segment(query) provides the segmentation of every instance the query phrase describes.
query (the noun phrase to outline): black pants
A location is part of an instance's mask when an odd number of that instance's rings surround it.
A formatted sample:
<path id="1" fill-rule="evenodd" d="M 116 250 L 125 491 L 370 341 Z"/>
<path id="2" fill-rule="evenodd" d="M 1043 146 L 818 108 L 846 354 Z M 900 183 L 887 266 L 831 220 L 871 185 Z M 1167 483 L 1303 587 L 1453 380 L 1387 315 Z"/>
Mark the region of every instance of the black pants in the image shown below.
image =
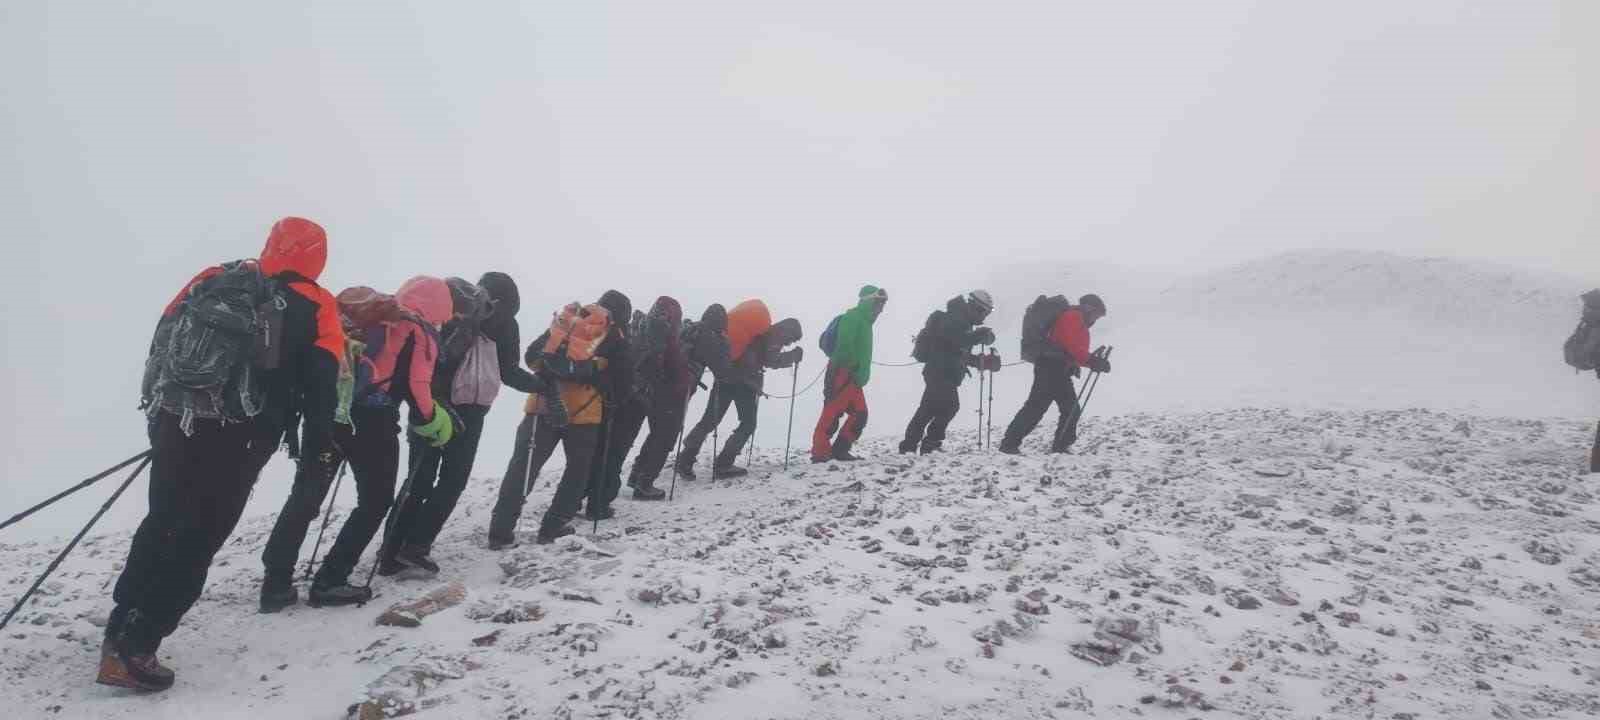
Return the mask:
<path id="1" fill-rule="evenodd" d="M 925 389 L 919 406 L 908 425 L 901 448 L 905 452 L 916 450 L 926 453 L 941 449 L 946 436 L 948 425 L 957 415 L 961 407 L 959 394 L 960 382 L 941 377 L 932 377 L 925 375 Z"/>
<path id="2" fill-rule="evenodd" d="M 114 589 L 115 607 L 106 631 L 132 653 L 155 652 L 201 595 L 213 557 L 233 531 L 243 511 L 260 468 L 261 444 L 269 437 L 256 422 L 221 424 L 210 421 L 196 421 L 192 437 L 183 434 L 177 417 L 162 412 L 152 429 L 153 457 L 149 470 L 148 511 L 134 536 L 124 567 Z"/>
<path id="3" fill-rule="evenodd" d="M 684 437 L 683 456 L 690 465 L 697 458 L 706 438 L 714 431 L 724 418 L 730 406 L 736 406 L 739 423 L 718 453 L 714 461 L 714 468 L 725 468 L 733 465 L 756 429 L 759 398 L 754 388 L 745 384 L 716 382 L 713 387 L 711 398 L 701 419 Z"/>
<path id="4" fill-rule="evenodd" d="M 312 521 L 316 519 L 345 457 L 338 447 L 315 449 L 310 448 L 312 439 L 308 437 L 302 441 L 302 453 L 289 496 L 277 518 L 262 555 L 266 584 L 281 588 L 292 583 L 295 565 Z M 348 425 L 334 423 L 335 441 L 338 446 L 350 446 L 354 430 Z"/>
<path id="5" fill-rule="evenodd" d="M 463 424 L 444 448 L 434 448 L 419 436 L 410 437 L 410 452 L 416 463 L 414 476 L 405 505 L 397 510 L 392 532 L 391 556 L 407 545 L 426 549 L 430 548 L 455 508 L 469 481 L 489 406 L 466 405 L 455 408 Z"/>
<path id="6" fill-rule="evenodd" d="M 357 504 L 347 517 L 338 535 L 315 576 L 315 583 L 324 586 L 346 583 L 363 553 L 381 528 L 393 502 L 399 471 L 399 410 L 392 408 L 366 408 L 357 406 L 351 410 L 355 431 L 348 443 L 341 448 L 349 463 L 356 484 Z"/>
<path id="7" fill-rule="evenodd" d="M 562 445 L 566 458 L 566 466 L 551 506 L 544 519 L 544 524 L 553 528 L 569 521 L 576 515 L 588 493 L 592 474 L 592 461 L 599 442 L 601 426 L 597 425 L 570 425 L 563 429 L 557 430 L 538 420 L 538 416 L 526 415 L 517 430 L 513 455 L 502 481 L 497 502 L 492 513 L 489 534 L 491 540 L 512 540 L 514 530 L 534 481 L 558 444 Z"/>
<path id="8" fill-rule="evenodd" d="M 1002 448 L 1018 448 L 1023 440 L 1037 427 L 1051 404 L 1055 404 L 1059 410 L 1057 428 L 1050 447 L 1050 452 L 1064 452 L 1070 448 L 1076 439 L 1079 412 L 1073 380 L 1068 369 L 1064 365 L 1050 364 L 1035 364 L 1033 383 L 1026 401 L 1006 430 L 1002 443 Z"/>
<path id="9" fill-rule="evenodd" d="M 606 443 L 607 455 L 601 491 L 598 499 L 602 508 L 608 507 L 620 493 L 622 467 L 649 415 L 647 408 L 639 402 L 627 402 L 617 410 L 614 418 L 608 430 L 610 434 Z"/>
<path id="10" fill-rule="evenodd" d="M 670 398 L 658 392 L 653 406 L 648 412 L 646 418 L 649 425 L 649 431 L 635 458 L 630 473 L 630 484 L 639 487 L 653 487 L 674 448 L 683 425 L 687 398 Z"/>

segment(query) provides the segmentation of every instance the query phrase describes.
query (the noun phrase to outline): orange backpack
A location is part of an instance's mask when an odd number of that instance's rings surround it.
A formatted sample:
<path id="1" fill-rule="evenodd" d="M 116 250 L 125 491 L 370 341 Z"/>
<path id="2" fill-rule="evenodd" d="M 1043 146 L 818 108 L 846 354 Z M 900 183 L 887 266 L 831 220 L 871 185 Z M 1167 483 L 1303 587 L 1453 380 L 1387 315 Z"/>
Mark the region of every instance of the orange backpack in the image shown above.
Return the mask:
<path id="1" fill-rule="evenodd" d="M 736 361 L 740 359 L 753 340 L 770 329 L 772 325 L 771 315 L 767 306 L 760 300 L 751 299 L 740 303 L 727 313 L 727 332 L 730 349 L 730 358 Z"/>
<path id="2" fill-rule="evenodd" d="M 549 336 L 544 348 L 545 353 L 558 353 L 564 345 L 567 357 L 575 362 L 592 359 L 606 336 L 610 326 L 608 310 L 597 304 L 583 306 L 575 302 L 569 304 L 556 314 L 550 327 Z"/>

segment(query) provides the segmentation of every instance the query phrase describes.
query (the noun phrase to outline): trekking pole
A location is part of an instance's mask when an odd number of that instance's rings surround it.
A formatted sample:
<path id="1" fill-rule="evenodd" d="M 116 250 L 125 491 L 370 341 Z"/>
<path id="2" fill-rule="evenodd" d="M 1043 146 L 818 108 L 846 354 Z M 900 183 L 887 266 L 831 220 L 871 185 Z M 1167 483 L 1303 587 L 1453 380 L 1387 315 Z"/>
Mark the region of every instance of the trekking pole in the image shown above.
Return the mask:
<path id="1" fill-rule="evenodd" d="M 798 371 L 800 364 L 798 361 L 793 367 L 791 389 L 788 427 L 784 457 L 784 471 L 787 471 L 789 464 L 792 445 L 792 435 L 794 415 L 795 399 L 797 392 Z"/>
<path id="2" fill-rule="evenodd" d="M 311 557 L 307 562 L 305 574 L 305 580 L 309 582 L 313 577 L 313 570 L 326 531 L 330 523 L 332 510 L 338 494 L 342 480 L 348 469 L 348 459 L 341 461 L 333 488 L 326 508 L 323 514 L 323 518 Z"/>
<path id="3" fill-rule="evenodd" d="M 527 449 L 528 453 L 527 462 L 525 466 L 524 489 L 523 497 L 524 501 L 532 493 L 533 471 L 532 473 L 534 451 L 536 444 L 536 438 L 542 419 L 541 415 L 535 414 L 532 421 Z"/>
<path id="4" fill-rule="evenodd" d="M 1078 424 L 1083 417 L 1087 404 L 1092 397 L 1094 390 L 1097 386 L 1101 373 L 1093 370 L 1084 383 L 1076 399 L 1077 407 L 1070 424 L 1061 429 L 1071 428 L 1075 432 Z M 1097 352 L 1096 355 L 1108 360 L 1114 348 L 1108 347 L 1102 352 Z M 1059 442 L 1059 432 L 1055 440 Z"/>
<path id="5" fill-rule="evenodd" d="M 366 589 L 370 590 L 371 585 L 384 558 L 388 553 L 391 545 L 394 526 L 400 510 L 409 499 L 412 484 L 415 477 L 422 464 L 422 460 L 428 452 L 424 450 L 416 453 L 416 457 L 412 459 L 411 468 L 395 500 L 385 518 L 382 539 L 365 585 Z"/>
<path id="6" fill-rule="evenodd" d="M 992 426 L 995 376 L 996 370 L 992 368 L 989 370 L 988 391 L 988 407 L 986 415 L 985 432 L 985 438 L 984 445 L 986 451 L 992 447 Z M 989 356 L 997 360 L 993 365 L 998 365 L 997 354 L 991 347 L 988 351 Z"/>
<path id="7" fill-rule="evenodd" d="M 717 393 L 718 383 L 714 380 L 710 391 L 708 413 L 717 420 L 713 426 L 713 449 L 712 456 L 714 465 L 719 452 L 720 424 L 723 417 L 720 413 L 717 413 L 717 404 L 718 400 Z"/>
<path id="8" fill-rule="evenodd" d="M 680 427 L 677 440 L 677 444 L 673 459 L 673 475 L 669 490 L 668 502 L 672 501 L 675 495 L 675 488 L 679 473 L 679 464 L 683 443 L 683 438 L 687 422 L 688 407 L 695 385 L 690 383 L 685 395 L 685 400 L 681 408 L 679 420 Z"/>
<path id="9" fill-rule="evenodd" d="M 84 489 L 134 463 L 150 456 L 154 450 L 148 449 L 96 475 L 89 478 L 14 516 L 0 524 L 0 530 L 15 524 L 37 512 L 80 490 Z"/>
<path id="10" fill-rule="evenodd" d="M 146 451 L 137 467 L 107 500 L 83 528 L 54 559 L 47 568 L 11 609 L 0 622 L 0 629 L 5 628 L 13 618 L 86 535 L 90 530 L 112 506 L 137 477 L 151 462 L 151 451 Z"/>
<path id="11" fill-rule="evenodd" d="M 984 401 L 985 371 L 980 361 L 979 370 L 979 383 L 977 391 L 978 399 L 976 412 L 978 416 L 977 441 L 977 447 L 981 452 L 984 448 Z"/>

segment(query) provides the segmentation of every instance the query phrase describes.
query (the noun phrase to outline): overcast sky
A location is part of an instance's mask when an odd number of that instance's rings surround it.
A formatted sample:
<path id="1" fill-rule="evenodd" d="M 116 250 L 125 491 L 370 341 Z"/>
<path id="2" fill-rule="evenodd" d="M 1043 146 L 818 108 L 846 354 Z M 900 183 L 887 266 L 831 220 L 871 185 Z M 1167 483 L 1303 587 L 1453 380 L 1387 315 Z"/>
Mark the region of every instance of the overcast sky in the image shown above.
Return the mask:
<path id="1" fill-rule="evenodd" d="M 467 275 L 505 269 L 523 283 L 536 326 L 553 303 L 618 286 L 644 305 L 659 292 L 677 294 L 691 310 L 756 294 L 815 325 L 867 281 L 919 303 L 967 289 L 974 271 L 994 264 L 1092 259 L 1169 268 L 1211 267 L 1297 247 L 1350 247 L 1500 259 L 1596 276 L 1600 224 L 1600 4 L 1591 0 L 1264 2 L 691 2 L 257 3 L 10 0 L 0 14 L 0 237 L 6 239 L 3 398 L 13 414 L 0 481 L 0 511 L 45 494 L 136 449 L 142 431 L 134 408 L 141 362 L 158 307 L 200 266 L 255 254 L 274 219 L 296 213 L 324 223 L 332 240 L 326 285 L 393 287 L 410 274 Z"/>

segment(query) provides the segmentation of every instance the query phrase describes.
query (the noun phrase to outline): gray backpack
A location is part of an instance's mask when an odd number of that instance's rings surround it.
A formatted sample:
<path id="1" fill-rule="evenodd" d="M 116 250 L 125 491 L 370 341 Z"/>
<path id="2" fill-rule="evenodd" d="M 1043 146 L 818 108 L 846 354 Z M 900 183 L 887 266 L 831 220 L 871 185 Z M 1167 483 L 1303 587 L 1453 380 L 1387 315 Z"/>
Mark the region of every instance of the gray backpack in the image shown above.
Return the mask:
<path id="1" fill-rule="evenodd" d="M 1593 290 L 1583 296 L 1585 305 L 1582 318 L 1577 328 L 1564 345 L 1564 358 L 1567 364 L 1580 371 L 1594 371 L 1600 368 L 1600 290 Z"/>
<path id="2" fill-rule="evenodd" d="M 159 321 L 144 372 L 141 407 L 152 418 L 162 411 L 176 415 L 185 434 L 192 434 L 196 418 L 240 423 L 260 413 L 265 403 L 262 374 L 280 366 L 283 314 L 286 304 L 277 282 L 264 276 L 255 260 L 224 264 L 219 271 L 195 284 L 173 313 Z"/>

